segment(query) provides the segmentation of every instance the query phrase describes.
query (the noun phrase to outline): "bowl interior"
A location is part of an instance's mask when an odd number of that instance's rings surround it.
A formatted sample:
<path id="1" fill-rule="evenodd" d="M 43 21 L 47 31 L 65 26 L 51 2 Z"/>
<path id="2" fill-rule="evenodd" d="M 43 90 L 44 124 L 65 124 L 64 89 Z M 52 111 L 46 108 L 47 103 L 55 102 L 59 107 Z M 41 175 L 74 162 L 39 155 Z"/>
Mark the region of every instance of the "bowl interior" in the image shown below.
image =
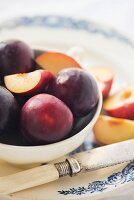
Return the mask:
<path id="1" fill-rule="evenodd" d="M 69 136 L 69 138 L 79 133 L 83 129 L 92 121 L 93 121 L 94 116 L 95 116 L 96 111 L 98 116 L 98 112 L 100 112 L 101 102 L 102 104 L 102 98 L 100 90 L 97 82 L 95 78 L 94 78 L 97 84 L 98 88 L 99 97 L 99 101 L 95 108 L 87 115 L 81 118 L 75 118 L 74 121 L 74 125 L 72 130 Z M 7 132 L 4 136 L 5 137 L 0 138 L 0 143 L 7 145 L 16 146 L 26 146 L 26 147 L 30 146 L 34 146 L 27 140 L 22 135 L 19 129 L 16 130 Z M 35 58 L 39 55 L 45 51 L 41 49 L 34 49 L 35 54 Z"/>

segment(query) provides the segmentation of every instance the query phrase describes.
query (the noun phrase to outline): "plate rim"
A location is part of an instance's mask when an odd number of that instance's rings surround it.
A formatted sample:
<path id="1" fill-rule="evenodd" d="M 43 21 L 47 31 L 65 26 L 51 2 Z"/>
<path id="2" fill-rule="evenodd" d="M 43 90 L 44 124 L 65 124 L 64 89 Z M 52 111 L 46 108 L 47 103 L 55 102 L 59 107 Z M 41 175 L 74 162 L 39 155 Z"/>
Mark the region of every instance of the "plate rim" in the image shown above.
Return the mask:
<path id="1" fill-rule="evenodd" d="M 123 32 L 116 29 L 111 26 L 106 25 L 102 23 L 80 17 L 73 17 L 61 15 L 54 15 L 50 14 L 48 15 L 37 15 L 29 16 L 25 15 L 17 17 L 14 17 L 8 20 L 9 19 L 7 19 L 2 22 L 0 22 L 0 31 L 4 29 L 12 29 L 16 28 L 20 26 L 28 27 L 29 26 L 37 26 L 51 28 L 63 28 L 75 30 L 81 30 L 94 34 L 98 34 L 106 38 L 107 39 L 116 39 L 116 40 L 125 44 L 129 46 L 133 49 L 134 49 L 134 38 L 130 37 L 127 33 L 120 33 Z"/>

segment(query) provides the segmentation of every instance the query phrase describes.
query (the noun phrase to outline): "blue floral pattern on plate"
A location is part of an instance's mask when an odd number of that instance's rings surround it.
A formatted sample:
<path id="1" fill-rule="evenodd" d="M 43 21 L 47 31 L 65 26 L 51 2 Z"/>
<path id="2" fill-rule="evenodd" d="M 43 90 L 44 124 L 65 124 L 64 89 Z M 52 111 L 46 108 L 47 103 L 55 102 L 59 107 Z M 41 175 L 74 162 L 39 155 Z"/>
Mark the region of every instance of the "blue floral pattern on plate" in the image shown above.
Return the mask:
<path id="1" fill-rule="evenodd" d="M 62 195 L 81 195 L 85 194 L 89 192 L 90 193 L 101 192 L 107 189 L 108 189 L 109 186 L 114 187 L 116 187 L 122 184 L 129 182 L 133 182 L 134 180 L 134 162 L 133 162 L 129 164 L 120 172 L 114 173 L 111 175 L 105 180 L 93 181 L 95 182 L 89 183 L 85 188 L 84 186 L 76 188 L 71 188 L 67 190 L 63 190 L 57 192 Z"/>
<path id="2" fill-rule="evenodd" d="M 26 17 L 26 16 L 18 18 L 15 19 L 2 24 L 1 23 L 0 30 L 4 29 L 15 28 L 19 26 L 23 26 L 27 27 L 34 26 L 38 26 L 52 28 L 63 28 L 68 29 L 81 30 L 94 34 L 98 34 L 106 38 L 109 38 L 116 39 L 134 48 L 134 43 L 128 38 L 122 34 L 111 28 L 106 28 L 91 21 L 87 20 L 76 19 L 68 17 L 61 16 L 57 16 L 49 15 L 51 16 L 46 15 L 48 16 L 38 16 Z"/>

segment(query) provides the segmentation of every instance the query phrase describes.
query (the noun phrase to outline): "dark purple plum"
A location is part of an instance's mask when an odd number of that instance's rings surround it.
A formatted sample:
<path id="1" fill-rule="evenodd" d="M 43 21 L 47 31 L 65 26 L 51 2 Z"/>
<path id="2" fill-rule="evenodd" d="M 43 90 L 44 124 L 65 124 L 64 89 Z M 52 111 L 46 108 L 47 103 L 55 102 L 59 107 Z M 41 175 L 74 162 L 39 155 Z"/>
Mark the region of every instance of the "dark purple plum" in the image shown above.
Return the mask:
<path id="1" fill-rule="evenodd" d="M 53 81 L 51 88 L 51 94 L 52 94 L 64 102 L 71 110 L 75 117 L 82 117 L 90 113 L 91 111 L 96 105 L 98 101 L 99 96 L 98 94 L 98 90 L 96 82 L 92 76 L 88 73 L 87 74 L 84 70 L 80 69 L 70 68 L 72 69 L 65 69 L 59 72 Z"/>
<path id="2" fill-rule="evenodd" d="M 32 71 L 35 69 L 34 53 L 33 51 L 28 45 L 21 41 L 17 40 L 7 40 L 0 43 L 0 72 L 2 76 L 19 73 L 24 73 Z"/>
<path id="3" fill-rule="evenodd" d="M 5 88 L 1 86 L 0 87 L 0 137 L 4 136 L 2 135 L 5 134 L 10 130 L 11 130 L 17 126 L 18 122 L 18 107 L 17 102 L 13 95 Z"/>

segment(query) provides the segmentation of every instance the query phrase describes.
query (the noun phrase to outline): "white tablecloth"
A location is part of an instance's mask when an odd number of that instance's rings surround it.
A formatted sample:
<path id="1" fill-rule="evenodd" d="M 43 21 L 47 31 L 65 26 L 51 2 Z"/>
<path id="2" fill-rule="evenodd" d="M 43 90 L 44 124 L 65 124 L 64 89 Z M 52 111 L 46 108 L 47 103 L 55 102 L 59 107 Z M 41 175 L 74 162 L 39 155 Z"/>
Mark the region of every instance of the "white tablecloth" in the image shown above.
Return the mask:
<path id="1" fill-rule="evenodd" d="M 72 16 L 76 16 L 96 21 L 113 27 L 130 35 L 134 35 L 134 0 L 0 0 L 0 21 L 14 17 L 18 16 L 27 15 L 34 15 L 39 14 L 37 15 L 48 14 L 54 14 Z M 133 188 L 120 193 L 117 193 L 115 198 L 112 198 L 112 199 L 121 200 L 126 200 L 128 197 L 128 200 L 133 200 L 134 198 L 134 193 Z M 109 197 L 108 200 L 111 200 Z"/>

